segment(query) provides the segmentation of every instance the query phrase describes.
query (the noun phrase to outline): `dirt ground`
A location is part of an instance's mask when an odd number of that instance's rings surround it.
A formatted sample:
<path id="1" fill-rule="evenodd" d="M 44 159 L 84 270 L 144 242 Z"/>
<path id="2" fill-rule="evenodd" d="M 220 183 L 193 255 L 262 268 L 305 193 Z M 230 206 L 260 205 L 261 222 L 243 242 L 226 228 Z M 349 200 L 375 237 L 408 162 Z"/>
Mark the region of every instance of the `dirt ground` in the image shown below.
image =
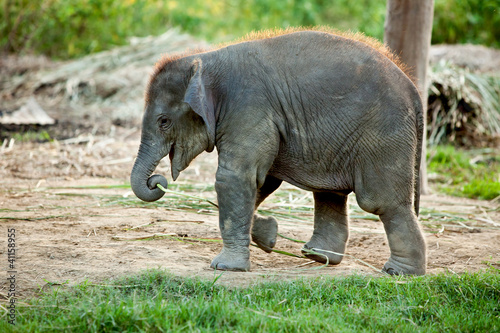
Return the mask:
<path id="1" fill-rule="evenodd" d="M 76 284 L 86 280 L 97 283 L 104 280 L 132 274 L 148 268 L 163 268 L 180 276 L 198 276 L 212 280 L 216 273 L 209 268 L 211 260 L 221 248 L 221 243 L 206 240 L 220 240 L 216 209 L 193 209 L 191 198 L 168 197 L 155 204 L 140 203 L 128 189 L 119 187 L 127 182 L 139 141 L 139 128 L 114 128 L 112 135 L 101 136 L 83 135 L 72 139 L 43 143 L 17 143 L 0 148 L 0 215 L 2 228 L 0 253 L 3 267 L 7 267 L 7 229 L 16 228 L 16 253 L 17 287 L 22 296 L 29 295 L 52 284 Z M 421 221 L 428 247 L 428 273 L 477 271 L 493 266 L 500 269 L 500 218 L 499 203 L 451 197 L 435 194 L 422 197 Z M 382 225 L 360 210 L 351 197 L 351 233 L 346 257 L 340 265 L 325 267 L 304 258 L 297 258 L 277 253 L 267 254 L 255 247 L 251 248 L 252 271 L 247 273 L 225 272 L 218 281 L 231 285 L 243 285 L 262 279 L 269 280 L 307 276 L 359 274 L 378 275 L 377 271 L 368 265 L 380 269 L 388 257 L 389 251 Z M 200 155 L 176 182 L 191 188 L 184 193 L 215 200 L 213 185 L 216 162 L 216 153 Z M 264 210 L 282 212 L 281 206 L 294 207 L 294 202 L 309 208 L 312 204 L 310 194 L 285 185 L 282 190 L 268 199 L 263 205 Z M 286 219 L 279 222 L 280 233 L 291 238 L 307 241 L 312 233 L 312 212 L 299 213 L 307 220 Z M 301 244 L 279 237 L 276 249 L 300 255 Z M 162 162 L 157 171 L 169 176 L 168 162 Z M 6 296 L 4 279 L 0 296 Z M 156 237 L 140 240 L 141 236 L 151 236 Z"/>
<path id="2" fill-rule="evenodd" d="M 0 152 L 0 256 L 5 277 L 8 270 L 8 229 L 15 228 L 16 250 L 15 264 L 17 296 L 21 298 L 35 295 L 38 290 L 61 284 L 73 285 L 85 281 L 96 283 L 136 273 L 149 268 L 162 268 L 177 275 L 213 279 L 220 274 L 209 269 L 210 261 L 222 248 L 216 209 L 205 202 L 176 194 L 169 194 L 156 203 L 142 203 L 126 187 L 140 140 L 139 120 L 142 109 L 142 96 L 147 76 L 158 56 L 159 40 L 163 49 L 168 52 L 198 46 L 199 42 L 173 32 L 169 32 L 158 39 L 143 39 L 135 45 L 90 56 L 74 62 L 55 64 L 43 59 L 10 57 L 2 60 L 5 66 L 0 66 L 0 113 L 16 110 L 32 96 L 59 124 L 46 130 L 54 140 L 46 142 L 12 140 L 4 134 Z M 480 201 L 432 194 L 422 197 L 420 221 L 428 243 L 428 273 L 478 271 L 492 266 L 500 269 L 500 200 Z M 350 236 L 346 256 L 340 265 L 326 267 L 306 259 L 277 253 L 267 254 L 255 247 L 251 247 L 252 271 L 246 273 L 224 272 L 217 282 L 229 285 L 246 285 L 255 281 L 291 279 L 308 276 L 360 274 L 377 275 L 390 254 L 381 222 L 361 210 L 350 196 Z M 280 235 L 297 240 L 307 241 L 312 233 L 312 194 L 285 185 L 263 203 L 262 209 L 278 218 Z M 213 187 L 217 157 L 215 153 L 200 155 L 169 189 L 215 201 L 216 197 Z M 279 236 L 276 249 L 300 256 L 300 243 Z M 170 176 L 169 164 L 162 160 L 156 172 Z M 8 282 L 3 278 L 0 287 L 0 299 L 6 300 Z M 138 51 L 135 63 L 131 60 Z"/>

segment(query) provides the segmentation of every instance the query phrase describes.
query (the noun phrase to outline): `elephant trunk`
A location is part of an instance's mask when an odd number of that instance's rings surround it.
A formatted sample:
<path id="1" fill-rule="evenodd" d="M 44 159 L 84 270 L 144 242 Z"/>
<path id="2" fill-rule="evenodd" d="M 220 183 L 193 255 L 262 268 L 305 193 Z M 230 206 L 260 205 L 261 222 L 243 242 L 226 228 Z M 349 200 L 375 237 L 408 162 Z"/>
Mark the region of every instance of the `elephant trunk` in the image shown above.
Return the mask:
<path id="1" fill-rule="evenodd" d="M 140 147 L 138 155 L 133 167 L 130 179 L 132 189 L 135 195 L 140 199 L 147 202 L 152 202 L 161 198 L 165 193 L 157 187 L 157 183 L 167 189 L 168 183 L 165 177 L 160 175 L 152 175 L 163 156 L 159 158 L 150 154 L 150 147 L 144 144 L 144 141 Z"/>

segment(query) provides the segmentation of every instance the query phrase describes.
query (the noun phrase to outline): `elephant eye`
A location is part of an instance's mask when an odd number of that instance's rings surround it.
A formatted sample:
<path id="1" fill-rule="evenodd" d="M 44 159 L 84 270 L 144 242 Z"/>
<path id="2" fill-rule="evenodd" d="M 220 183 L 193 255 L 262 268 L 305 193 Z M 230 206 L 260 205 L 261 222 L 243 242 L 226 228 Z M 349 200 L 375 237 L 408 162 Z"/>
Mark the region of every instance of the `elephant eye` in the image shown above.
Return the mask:
<path id="1" fill-rule="evenodd" d="M 166 117 L 163 116 L 158 119 L 158 123 L 161 130 L 166 130 L 170 127 L 172 123 L 171 120 Z"/>

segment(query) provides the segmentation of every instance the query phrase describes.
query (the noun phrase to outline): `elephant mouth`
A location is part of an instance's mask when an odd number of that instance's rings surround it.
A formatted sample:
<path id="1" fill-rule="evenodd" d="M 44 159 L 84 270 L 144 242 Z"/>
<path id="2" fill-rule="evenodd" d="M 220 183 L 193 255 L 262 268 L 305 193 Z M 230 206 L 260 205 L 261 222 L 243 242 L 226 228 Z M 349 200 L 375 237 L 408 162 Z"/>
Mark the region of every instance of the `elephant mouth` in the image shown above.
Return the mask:
<path id="1" fill-rule="evenodd" d="M 181 170 L 178 165 L 178 164 L 174 162 L 175 150 L 175 144 L 172 144 L 170 150 L 168 154 L 169 155 L 171 170 L 171 175 L 173 180 L 175 181 L 179 175 Z"/>
<path id="2" fill-rule="evenodd" d="M 175 144 L 172 144 L 170 150 L 168 154 L 169 156 L 169 157 L 171 164 L 174 157 L 175 145 Z"/>

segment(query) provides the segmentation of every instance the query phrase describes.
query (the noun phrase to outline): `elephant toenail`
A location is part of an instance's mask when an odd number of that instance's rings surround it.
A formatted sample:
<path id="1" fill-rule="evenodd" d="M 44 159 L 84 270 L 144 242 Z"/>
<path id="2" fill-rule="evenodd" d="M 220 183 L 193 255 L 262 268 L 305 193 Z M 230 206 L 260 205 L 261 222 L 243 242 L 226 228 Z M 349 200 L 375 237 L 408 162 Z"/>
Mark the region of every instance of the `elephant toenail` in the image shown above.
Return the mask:
<path id="1" fill-rule="evenodd" d="M 216 265 L 216 269 L 223 270 L 228 270 L 228 268 L 225 264 L 219 263 Z"/>

